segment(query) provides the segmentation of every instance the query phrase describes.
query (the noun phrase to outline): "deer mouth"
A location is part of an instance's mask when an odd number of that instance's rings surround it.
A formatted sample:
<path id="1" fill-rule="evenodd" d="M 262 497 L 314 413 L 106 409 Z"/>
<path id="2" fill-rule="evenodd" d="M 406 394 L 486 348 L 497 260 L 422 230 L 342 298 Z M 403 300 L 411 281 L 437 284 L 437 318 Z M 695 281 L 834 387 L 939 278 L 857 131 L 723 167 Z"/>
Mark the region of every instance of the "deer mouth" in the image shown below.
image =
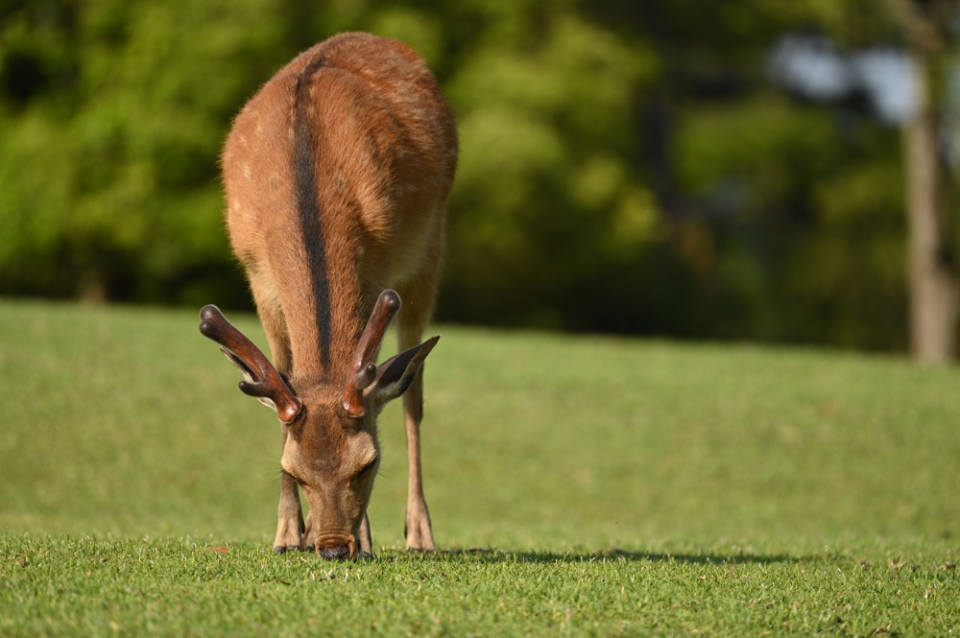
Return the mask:
<path id="1" fill-rule="evenodd" d="M 329 560 L 341 560 L 356 559 L 358 552 L 358 542 L 351 536 L 337 535 L 324 535 L 317 539 L 316 544 L 316 552 L 319 557 Z"/>

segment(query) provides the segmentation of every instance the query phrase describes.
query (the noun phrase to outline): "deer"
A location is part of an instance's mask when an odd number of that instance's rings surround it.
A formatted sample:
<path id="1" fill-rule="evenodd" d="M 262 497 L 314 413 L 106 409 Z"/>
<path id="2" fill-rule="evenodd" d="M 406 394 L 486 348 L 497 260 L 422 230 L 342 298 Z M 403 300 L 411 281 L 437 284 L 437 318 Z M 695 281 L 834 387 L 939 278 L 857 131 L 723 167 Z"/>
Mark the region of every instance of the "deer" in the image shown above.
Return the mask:
<path id="1" fill-rule="evenodd" d="M 408 463 L 408 491 L 404 533 L 407 550 L 429 552 L 437 550 L 423 489 L 420 429 L 423 413 L 423 363 L 440 336 L 420 341 L 434 309 L 444 244 L 445 210 L 457 163 L 458 143 L 452 112 L 424 61 L 405 43 L 364 33 L 346 33 L 332 37 L 299 54 L 262 86 L 235 117 L 221 154 L 226 224 L 232 250 L 244 268 L 273 362 L 213 304 L 200 310 L 200 333 L 214 341 L 244 376 L 239 389 L 276 411 L 282 431 L 280 495 L 274 552 L 314 549 L 325 560 L 372 558 L 372 539 L 367 511 L 381 458 L 377 421 L 384 404 L 402 396 Z M 377 364 L 381 342 L 395 317 L 399 353 Z M 304 519 L 299 493 L 303 489 L 310 513 Z"/>

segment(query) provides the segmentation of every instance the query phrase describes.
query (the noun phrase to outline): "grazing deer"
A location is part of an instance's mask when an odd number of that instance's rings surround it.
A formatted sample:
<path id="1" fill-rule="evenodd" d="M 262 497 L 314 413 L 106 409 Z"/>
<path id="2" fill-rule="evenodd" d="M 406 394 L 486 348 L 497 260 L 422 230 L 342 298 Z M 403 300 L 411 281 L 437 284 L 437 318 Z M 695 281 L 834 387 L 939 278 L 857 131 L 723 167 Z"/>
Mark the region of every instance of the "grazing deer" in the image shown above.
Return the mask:
<path id="1" fill-rule="evenodd" d="M 201 310 L 201 333 L 215 341 L 245 376 L 239 389 L 275 409 L 282 424 L 281 492 L 274 552 L 314 546 L 320 557 L 342 559 L 371 554 L 372 545 L 366 512 L 380 461 L 376 419 L 385 403 L 403 394 L 409 471 L 405 534 L 407 549 L 429 551 L 436 548 L 422 486 L 419 430 L 422 416 L 422 365 L 440 336 L 418 343 L 433 310 L 444 240 L 444 211 L 457 160 L 457 140 L 452 114 L 424 62 L 404 43 L 353 32 L 334 37 L 303 52 L 266 83 L 238 114 L 221 155 L 232 249 L 245 267 L 274 364 L 212 305 Z M 376 366 L 380 344 L 393 317 L 397 315 L 400 353 Z M 311 510 L 305 525 L 297 487 L 303 487 Z"/>

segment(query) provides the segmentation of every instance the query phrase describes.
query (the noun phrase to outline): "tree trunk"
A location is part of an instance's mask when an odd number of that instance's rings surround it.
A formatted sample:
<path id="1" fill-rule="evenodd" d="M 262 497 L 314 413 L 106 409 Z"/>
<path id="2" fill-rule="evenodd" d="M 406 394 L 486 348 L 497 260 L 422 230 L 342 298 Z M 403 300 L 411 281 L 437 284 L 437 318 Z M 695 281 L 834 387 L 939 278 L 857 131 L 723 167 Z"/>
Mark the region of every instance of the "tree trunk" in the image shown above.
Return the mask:
<path id="1" fill-rule="evenodd" d="M 955 357 L 958 311 L 958 287 L 946 229 L 943 195 L 943 167 L 939 158 L 937 140 L 939 126 L 937 108 L 931 96 L 932 66 L 928 56 L 920 54 L 914 56 L 918 90 L 918 107 L 916 116 L 904 126 L 904 151 L 909 238 L 908 265 L 912 355 L 923 363 L 938 363 L 950 361 Z"/>

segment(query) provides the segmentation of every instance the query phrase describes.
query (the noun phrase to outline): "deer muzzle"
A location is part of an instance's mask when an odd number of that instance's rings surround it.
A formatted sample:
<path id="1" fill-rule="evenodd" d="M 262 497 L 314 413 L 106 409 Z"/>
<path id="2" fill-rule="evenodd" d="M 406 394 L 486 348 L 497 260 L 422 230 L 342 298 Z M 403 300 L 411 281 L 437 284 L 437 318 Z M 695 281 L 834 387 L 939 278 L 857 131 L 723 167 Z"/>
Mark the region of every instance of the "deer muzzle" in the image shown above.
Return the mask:
<path id="1" fill-rule="evenodd" d="M 356 558 L 358 551 L 358 544 L 355 538 L 349 537 L 338 536 L 320 537 L 316 543 L 316 552 L 319 557 L 329 560 L 344 560 Z"/>

